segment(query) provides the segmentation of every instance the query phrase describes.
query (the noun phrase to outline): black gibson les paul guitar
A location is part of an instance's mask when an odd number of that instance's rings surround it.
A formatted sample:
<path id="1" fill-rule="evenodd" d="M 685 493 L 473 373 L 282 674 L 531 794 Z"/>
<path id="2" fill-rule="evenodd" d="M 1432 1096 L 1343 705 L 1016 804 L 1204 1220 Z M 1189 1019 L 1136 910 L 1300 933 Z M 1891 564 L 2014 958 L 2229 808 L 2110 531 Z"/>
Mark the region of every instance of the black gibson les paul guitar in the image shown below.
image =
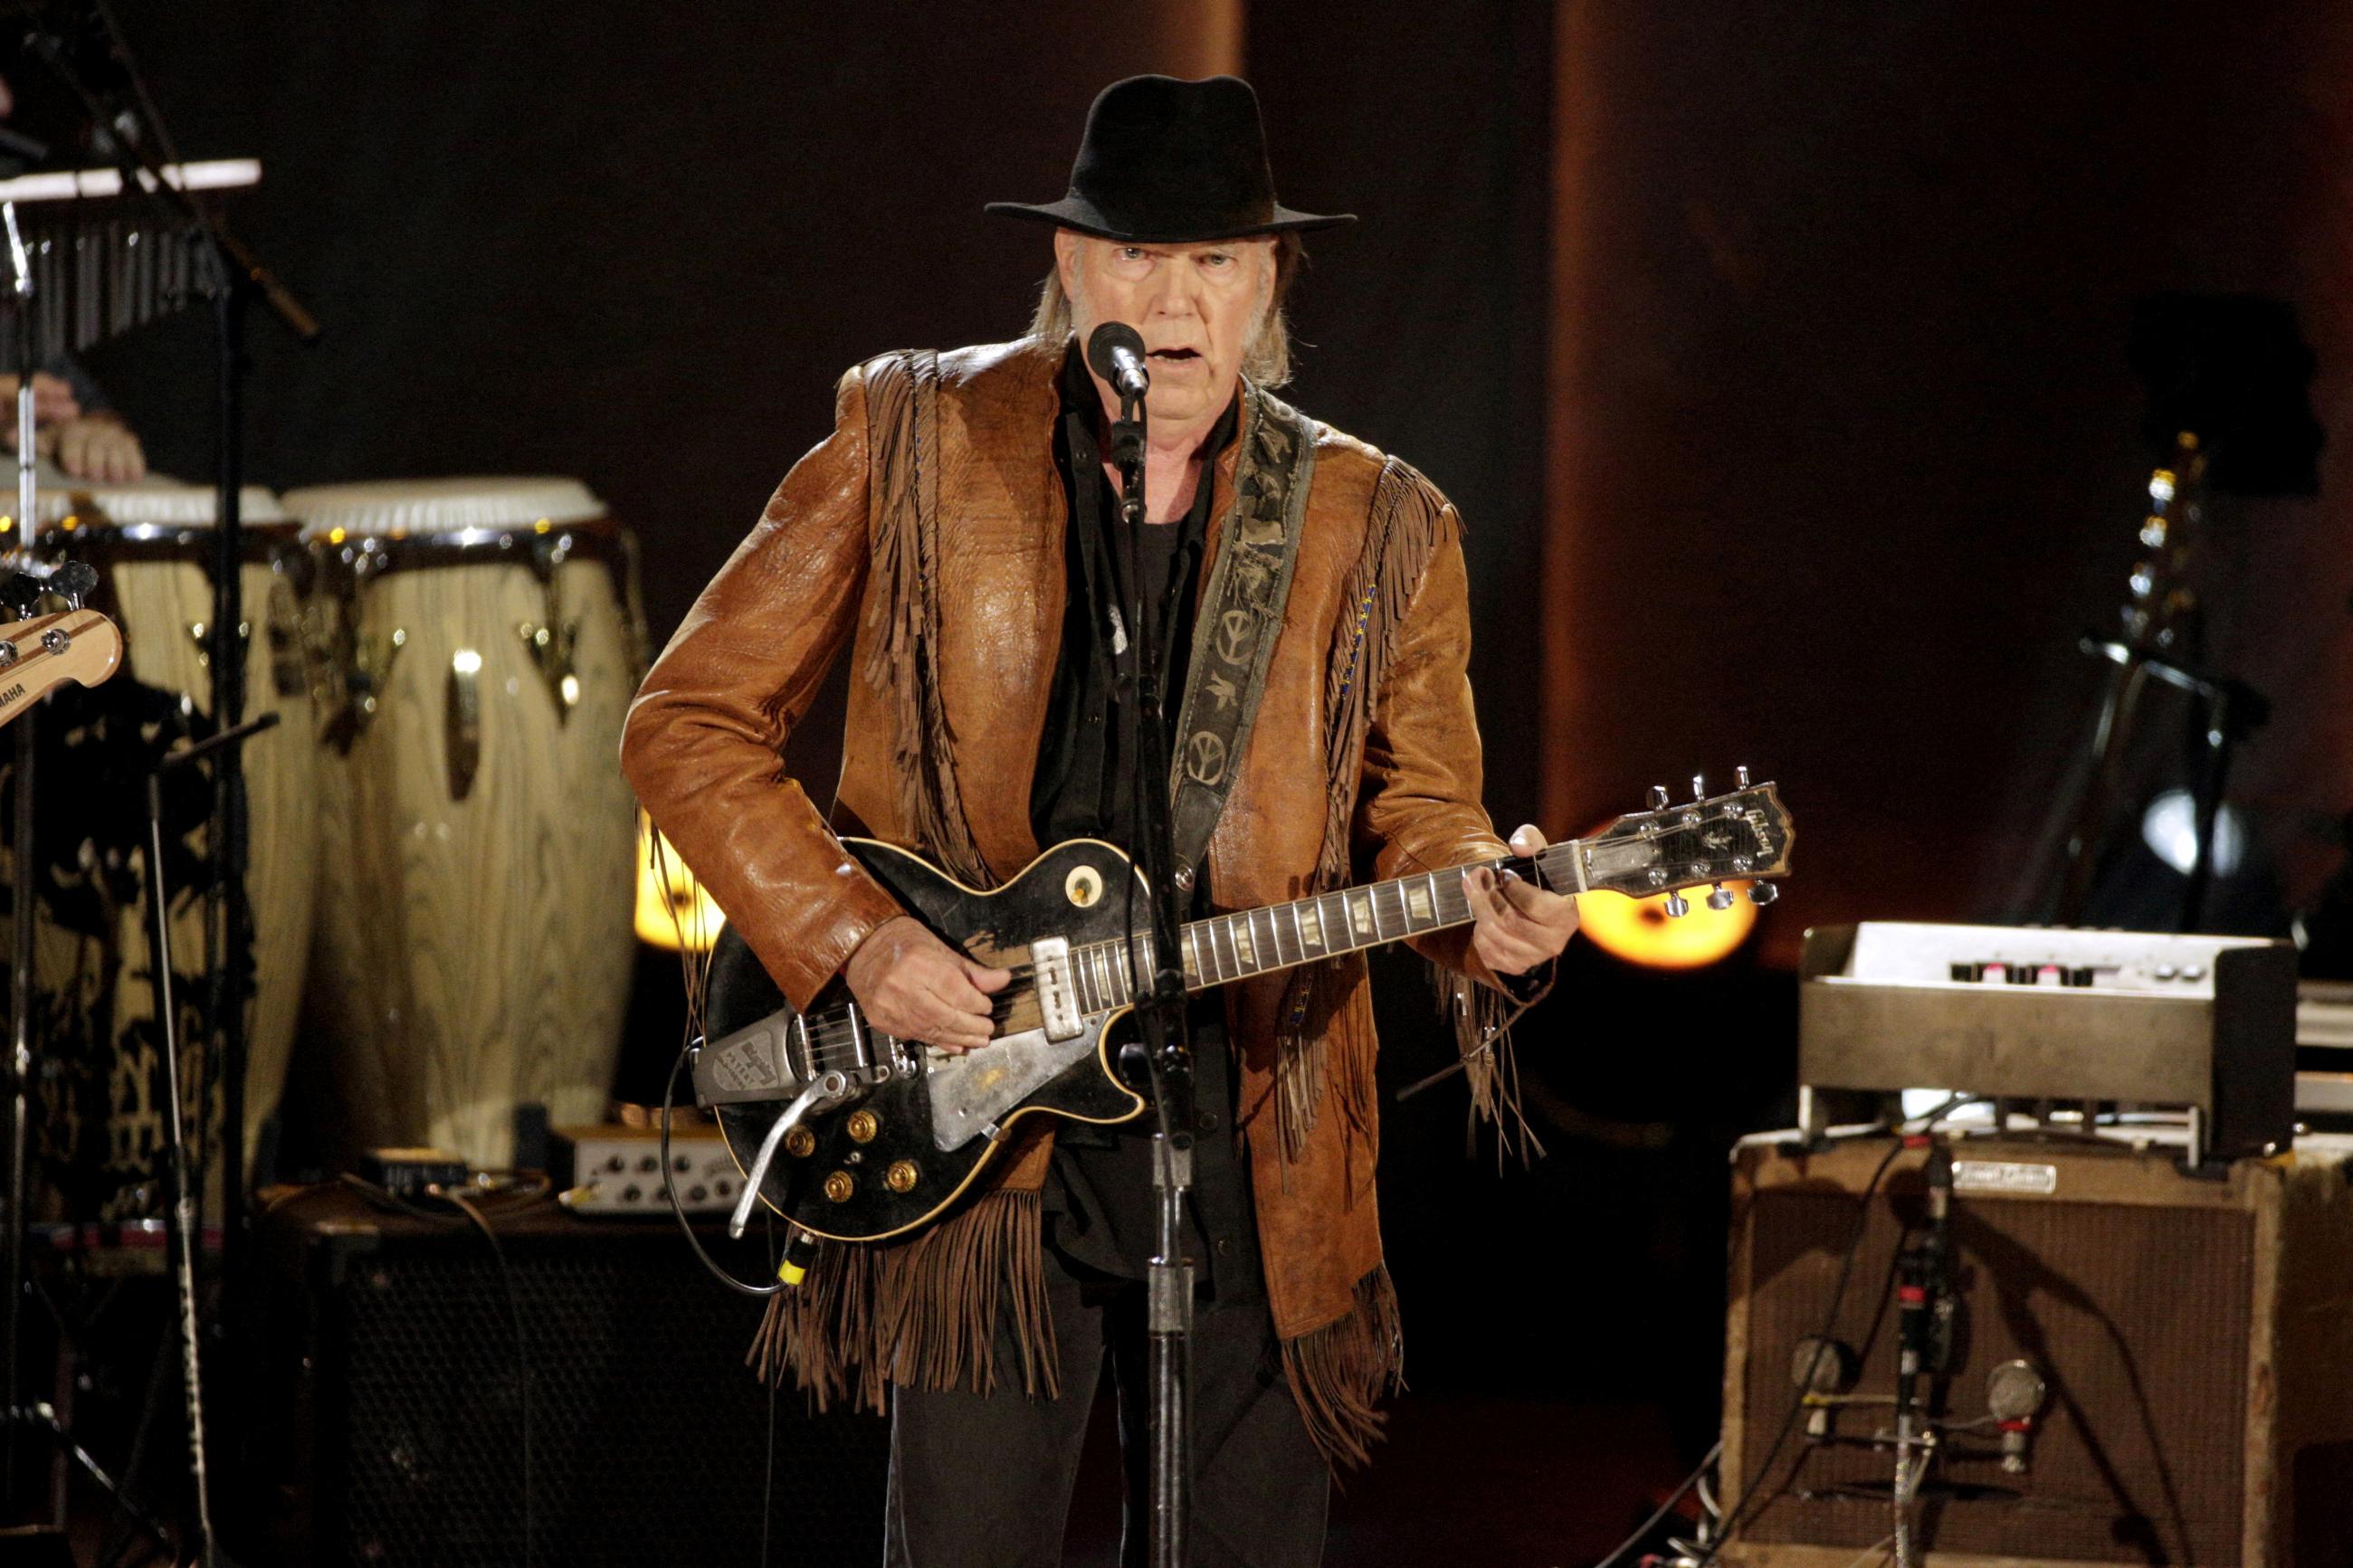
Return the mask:
<path id="1" fill-rule="evenodd" d="M 748 1175 L 738 1226 L 755 1194 L 807 1232 L 839 1240 L 875 1240 L 910 1231 L 937 1216 L 972 1183 L 1017 1117 L 1040 1112 L 1103 1124 L 1138 1116 L 1147 1103 L 1115 1075 L 1106 1041 L 1112 1025 L 1130 1010 L 1146 934 L 1127 942 L 1128 879 L 1143 880 L 1122 850 L 1083 838 L 1055 846 L 992 893 L 964 887 L 909 851 L 855 838 L 847 847 L 917 920 L 980 963 L 1011 969 L 1014 978 L 995 997 L 995 1039 L 974 1052 L 954 1054 L 872 1029 L 838 978 L 806 1013 L 790 1009 L 732 928 L 714 952 L 710 1033 L 692 1067 L 698 1101 L 715 1111 L 732 1155 Z M 1605 890 L 1641 898 L 1714 882 L 1713 905 L 1728 907 L 1731 880 L 1749 880 L 1756 902 L 1769 902 L 1788 868 L 1793 829 L 1772 784 L 1747 784 L 1745 769 L 1736 792 L 1673 806 L 1656 790 L 1651 810 L 1617 818 L 1592 836 L 1496 862 L 1561 893 Z M 1187 984 L 1196 991 L 1471 921 L 1457 868 L 1191 921 L 1178 934 Z"/>

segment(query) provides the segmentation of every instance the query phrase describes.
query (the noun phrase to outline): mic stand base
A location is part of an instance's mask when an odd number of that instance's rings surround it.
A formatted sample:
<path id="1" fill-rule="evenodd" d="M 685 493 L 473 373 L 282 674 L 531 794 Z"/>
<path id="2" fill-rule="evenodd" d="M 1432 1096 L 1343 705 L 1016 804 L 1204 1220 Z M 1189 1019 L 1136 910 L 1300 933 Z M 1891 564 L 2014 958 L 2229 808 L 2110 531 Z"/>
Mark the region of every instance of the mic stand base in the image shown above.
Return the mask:
<path id="1" fill-rule="evenodd" d="M 1190 1356 L 1194 1279 L 1192 1264 L 1182 1257 L 1182 1211 L 1191 1175 L 1191 1148 L 1174 1146 L 1166 1131 L 1154 1134 L 1154 1173 L 1159 1215 L 1159 1250 L 1149 1268 L 1147 1310 L 1154 1402 L 1151 1439 L 1153 1561 L 1162 1568 L 1180 1568 L 1188 1562 Z"/>

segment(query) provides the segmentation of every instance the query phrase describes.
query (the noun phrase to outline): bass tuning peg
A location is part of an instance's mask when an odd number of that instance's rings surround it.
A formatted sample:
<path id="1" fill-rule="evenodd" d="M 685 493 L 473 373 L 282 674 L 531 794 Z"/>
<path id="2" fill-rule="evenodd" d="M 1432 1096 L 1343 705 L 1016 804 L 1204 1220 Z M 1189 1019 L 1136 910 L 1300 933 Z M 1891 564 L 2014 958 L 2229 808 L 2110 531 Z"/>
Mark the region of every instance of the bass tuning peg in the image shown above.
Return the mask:
<path id="1" fill-rule="evenodd" d="M 1778 886 L 1770 881 L 1760 881 L 1750 886 L 1749 894 L 1752 903 L 1760 908 L 1767 906 L 1776 901 L 1779 896 Z"/>
<path id="2" fill-rule="evenodd" d="M 1732 890 L 1719 882 L 1715 884 L 1705 901 L 1711 910 L 1718 911 L 1728 910 L 1736 900 Z"/>
<path id="3" fill-rule="evenodd" d="M 1749 769 L 1746 765 L 1736 766 L 1735 771 L 1736 787 L 1742 789 L 1748 788 L 1751 781 Z"/>
<path id="4" fill-rule="evenodd" d="M 1680 919 L 1689 913 L 1690 906 L 1688 900 L 1683 898 L 1680 892 L 1668 894 L 1663 905 L 1666 914 L 1671 918 Z"/>
<path id="5" fill-rule="evenodd" d="M 1704 774 L 1694 773 L 1691 780 L 1694 802 L 1704 801 L 1706 797 L 1706 787 Z"/>
<path id="6" fill-rule="evenodd" d="M 1649 807 L 1653 810 L 1665 810 L 1670 804 L 1670 795 L 1665 785 L 1655 784 L 1650 787 L 1649 795 Z"/>

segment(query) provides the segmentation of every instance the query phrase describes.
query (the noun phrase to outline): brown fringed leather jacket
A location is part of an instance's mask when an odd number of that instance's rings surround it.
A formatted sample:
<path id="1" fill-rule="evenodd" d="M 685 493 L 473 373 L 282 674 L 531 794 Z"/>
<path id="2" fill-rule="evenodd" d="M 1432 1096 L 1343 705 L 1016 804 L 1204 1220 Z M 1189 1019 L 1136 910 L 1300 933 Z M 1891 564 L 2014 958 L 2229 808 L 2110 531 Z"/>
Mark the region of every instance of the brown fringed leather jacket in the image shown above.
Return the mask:
<path id="1" fill-rule="evenodd" d="M 1066 500 L 1051 455 L 1062 347 L 1025 341 L 936 354 L 887 354 L 840 381 L 835 432 L 792 468 L 750 534 L 702 595 L 649 676 L 628 720 L 622 762 L 638 795 L 797 1006 L 807 1005 L 868 933 L 900 908 L 850 858 L 778 753 L 843 646 L 855 658 L 835 820 L 921 852 L 978 886 L 1008 879 L 1037 854 L 1027 808 L 1064 612 Z M 1470 636 L 1459 517 L 1418 472 L 1341 433 L 1311 422 L 1318 447 L 1299 561 L 1254 730 L 1208 858 L 1216 906 L 1237 910 L 1504 853 L 1481 805 L 1481 751 L 1465 668 Z M 1397 1321 L 1376 1218 L 1375 1033 L 1363 960 L 1354 955 L 1227 990 L 1271 1308 L 1296 1397 L 1327 1454 L 1359 1461 L 1400 1363 Z M 990 1387 L 999 1292 L 1012 1290 L 1028 1389 L 1051 1385 L 1038 1199 L 1051 1133 L 1029 1117 L 979 1199 L 904 1244 L 829 1247 L 762 1336 L 767 1370 L 787 1366 L 821 1399 L 853 1393 L 880 1408 L 886 1383 Z M 1420 944 L 1455 974 L 1456 1015 L 1471 1041 L 1501 999 L 1461 927 Z M 1218 461 L 1208 551 L 1232 508 L 1236 452 Z"/>

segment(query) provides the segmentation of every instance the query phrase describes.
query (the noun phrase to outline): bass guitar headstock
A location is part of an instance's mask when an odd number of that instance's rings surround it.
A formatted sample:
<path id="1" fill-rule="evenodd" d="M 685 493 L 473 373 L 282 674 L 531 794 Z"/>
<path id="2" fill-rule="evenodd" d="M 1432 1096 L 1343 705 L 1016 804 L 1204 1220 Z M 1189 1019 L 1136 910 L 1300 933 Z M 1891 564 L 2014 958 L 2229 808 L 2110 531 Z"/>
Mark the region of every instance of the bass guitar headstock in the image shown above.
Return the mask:
<path id="1" fill-rule="evenodd" d="M 69 680 L 93 687 L 111 678 L 120 666 L 122 653 L 121 633 L 110 618 L 98 611 L 76 609 L 0 625 L 0 726 L 4 726 L 48 690 Z"/>

